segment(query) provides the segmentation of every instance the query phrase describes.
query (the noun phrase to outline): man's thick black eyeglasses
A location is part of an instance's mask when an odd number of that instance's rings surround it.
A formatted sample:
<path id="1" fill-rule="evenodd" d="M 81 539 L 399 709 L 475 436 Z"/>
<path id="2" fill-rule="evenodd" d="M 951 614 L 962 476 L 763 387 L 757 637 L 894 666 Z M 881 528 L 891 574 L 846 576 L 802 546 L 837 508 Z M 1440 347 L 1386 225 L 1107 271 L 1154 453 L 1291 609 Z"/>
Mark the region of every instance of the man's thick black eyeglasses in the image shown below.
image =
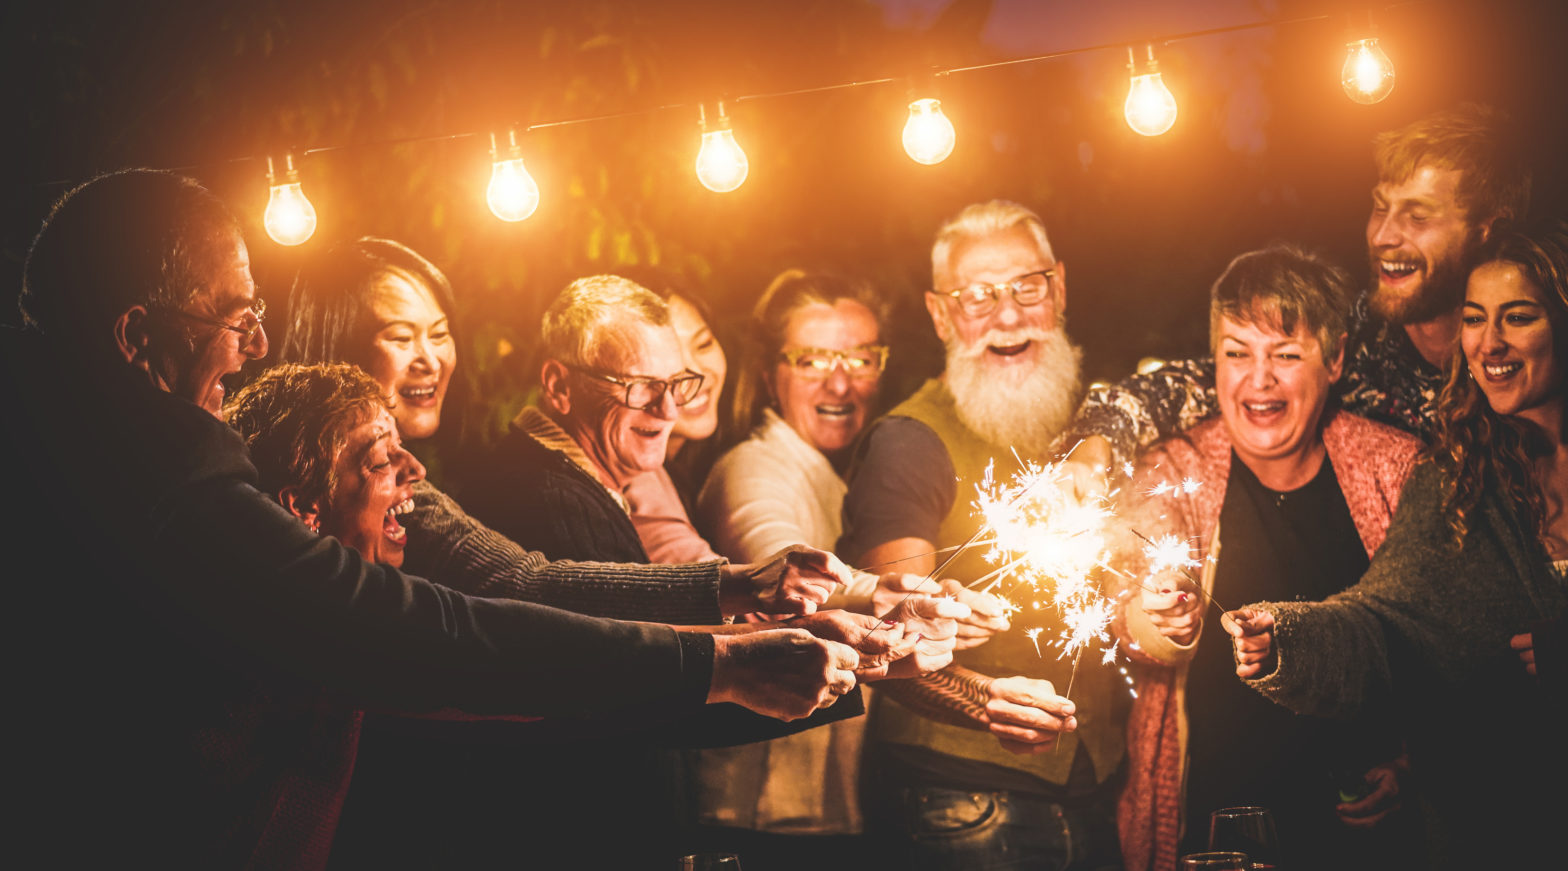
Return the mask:
<path id="1" fill-rule="evenodd" d="M 623 387 L 622 404 L 634 410 L 648 410 L 661 404 L 665 395 L 669 392 L 677 406 L 684 406 L 695 398 L 706 376 L 687 370 L 668 379 L 658 379 L 612 375 L 577 366 L 569 367 L 587 376 Z"/>

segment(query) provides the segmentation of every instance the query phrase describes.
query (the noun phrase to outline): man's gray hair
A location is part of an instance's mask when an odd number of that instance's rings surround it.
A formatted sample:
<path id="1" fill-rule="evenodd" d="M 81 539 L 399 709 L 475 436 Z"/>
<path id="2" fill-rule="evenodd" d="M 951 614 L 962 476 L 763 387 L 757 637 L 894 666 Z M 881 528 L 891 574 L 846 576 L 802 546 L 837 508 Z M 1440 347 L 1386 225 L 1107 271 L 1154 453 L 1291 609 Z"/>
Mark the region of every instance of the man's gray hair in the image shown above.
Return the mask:
<path id="1" fill-rule="evenodd" d="M 629 279 L 612 275 L 597 275 L 574 280 L 562 291 L 544 313 L 541 330 L 541 349 L 544 359 L 555 359 L 570 365 L 596 369 L 602 365 L 604 348 L 617 344 L 630 345 L 631 339 L 626 336 L 628 326 L 639 321 L 656 327 L 669 326 L 670 320 L 667 304 L 657 295 Z"/>
<path id="2" fill-rule="evenodd" d="M 1056 260 L 1043 222 L 1035 212 L 1015 202 L 998 199 L 968 206 L 942 224 L 936 234 L 932 249 L 933 289 L 940 291 L 950 290 L 950 261 L 952 249 L 959 242 L 989 237 L 1019 227 L 1028 231 L 1038 245 L 1040 252 L 1050 261 Z"/>

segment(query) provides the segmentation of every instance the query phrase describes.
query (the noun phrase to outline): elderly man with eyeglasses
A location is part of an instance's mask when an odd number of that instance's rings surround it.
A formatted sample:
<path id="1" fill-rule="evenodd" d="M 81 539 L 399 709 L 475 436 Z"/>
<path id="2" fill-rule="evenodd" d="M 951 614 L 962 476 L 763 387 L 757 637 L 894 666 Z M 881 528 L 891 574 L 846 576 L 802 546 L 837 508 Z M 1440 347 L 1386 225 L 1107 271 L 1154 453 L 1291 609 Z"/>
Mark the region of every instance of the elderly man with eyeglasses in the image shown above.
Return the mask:
<path id="1" fill-rule="evenodd" d="M 1077 868 L 1116 867 L 1120 860 L 1114 813 L 1124 754 L 1125 707 L 1108 668 L 1085 668 L 1071 679 L 1071 661 L 1039 654 L 1024 631 L 960 639 L 953 665 L 921 679 L 891 683 L 873 699 L 862 776 L 862 800 L 868 831 L 884 840 L 883 855 L 889 867 L 954 868 L 1030 867 Z M 933 286 L 924 299 L 937 334 L 946 345 L 946 370 L 867 429 L 852 460 L 839 553 L 856 566 L 898 561 L 904 572 L 927 573 L 941 551 L 967 542 L 980 528 L 971 508 L 975 488 L 993 462 L 997 480 L 1008 481 L 1023 461 L 1048 461 L 1062 447 L 1056 442 L 1079 402 L 1079 351 L 1065 337 L 1066 266 L 1056 258 L 1039 216 L 1015 202 L 991 201 L 966 207 L 938 230 L 932 252 Z M 943 574 L 969 582 L 992 570 L 977 551 L 961 551 Z M 1042 612 L 1030 618 L 1051 637 L 1059 631 Z M 1072 699 L 1059 695 L 1072 682 Z"/>
<path id="2" fill-rule="evenodd" d="M 679 407 L 696 396 L 704 377 L 685 368 L 666 304 L 656 295 L 629 280 L 604 274 L 573 281 L 545 312 L 541 333 L 541 406 L 524 408 L 492 455 L 487 479 L 464 493 L 470 512 L 523 546 L 558 559 L 649 563 L 649 558 L 628 515 L 623 489 L 634 476 L 661 466 Z"/>

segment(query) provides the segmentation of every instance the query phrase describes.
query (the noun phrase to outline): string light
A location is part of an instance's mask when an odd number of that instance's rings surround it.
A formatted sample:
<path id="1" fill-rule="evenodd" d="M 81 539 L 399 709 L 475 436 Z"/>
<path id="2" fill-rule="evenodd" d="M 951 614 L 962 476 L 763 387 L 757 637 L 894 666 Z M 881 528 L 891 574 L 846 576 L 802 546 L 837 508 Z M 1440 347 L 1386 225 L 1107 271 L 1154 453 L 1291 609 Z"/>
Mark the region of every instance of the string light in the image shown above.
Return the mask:
<path id="1" fill-rule="evenodd" d="M 1128 124 L 1136 133 L 1151 137 L 1166 133 L 1174 124 L 1178 114 L 1178 108 L 1174 97 L 1164 82 L 1153 53 L 1152 43 L 1146 46 L 1147 56 L 1143 72 L 1139 74 L 1133 48 L 1128 48 L 1129 59 L 1128 70 L 1133 73 L 1128 94 L 1124 106 L 1124 114 Z"/>
<path id="2" fill-rule="evenodd" d="M 902 144 L 909 157 L 920 164 L 933 165 L 944 161 L 953 151 L 956 141 L 956 131 L 950 119 L 943 113 L 940 101 L 933 97 L 915 99 L 909 103 L 909 116 L 902 132 Z"/>
<path id="3" fill-rule="evenodd" d="M 311 238 L 316 225 L 316 211 L 301 190 L 291 154 L 285 156 L 285 168 L 281 183 L 274 171 L 272 157 L 267 157 L 270 195 L 264 221 L 268 234 L 282 245 L 299 245 Z M 1159 136 L 1173 127 L 1179 110 L 1157 67 L 1150 43 L 1143 73 L 1138 72 L 1133 48 L 1128 47 L 1129 69 L 1133 74 L 1124 110 L 1129 126 L 1144 136 Z M 720 193 L 736 190 L 747 177 L 750 165 L 735 139 L 721 102 L 711 123 L 705 106 L 700 106 L 704 142 L 697 158 L 697 174 L 705 186 Z M 1386 98 L 1394 82 L 1393 67 L 1373 36 L 1349 40 L 1341 84 L 1357 102 L 1372 103 Z M 930 154 L 931 164 L 946 158 L 943 148 L 912 147 L 908 141 L 923 138 L 916 132 L 929 123 L 936 131 L 936 141 L 957 139 L 935 96 L 912 101 L 905 128 L 906 150 L 917 161 Z M 1315 15 L 1284 19 L 1247 22 L 1167 35 L 1157 40 L 1162 44 L 1246 31 L 1328 20 L 1331 15 Z M 982 71 L 1102 51 L 1113 46 L 1095 45 L 932 71 L 937 76 Z M 603 115 L 565 118 L 534 123 L 524 131 L 614 120 L 675 109 L 688 110 L 692 104 L 670 104 Z M 734 101 L 748 101 L 886 84 L 897 79 L 877 78 L 737 97 Z M 537 208 L 498 207 L 491 192 L 500 193 L 512 186 L 509 177 L 502 177 L 500 153 L 493 153 L 496 168 L 487 195 L 492 211 L 505 220 L 523 220 Z M 363 146 L 380 146 L 459 139 L 481 135 L 470 131 L 310 148 L 307 154 Z M 524 203 L 538 195 L 529 192 L 536 187 L 517 158 L 508 157 L 518 169 L 515 202 Z M 70 185 L 73 180 L 63 179 L 49 185 Z M 1405 0 L 1400 4 L 1432 2 L 1428 0 Z"/>
<path id="4" fill-rule="evenodd" d="M 744 152 L 735 140 L 729 119 L 725 113 L 723 101 L 718 101 L 716 105 L 715 117 L 710 120 L 705 107 L 699 106 L 702 135 L 702 142 L 695 166 L 698 179 L 706 188 L 717 193 L 728 193 L 740 187 L 746 179 L 749 171 L 749 163 Z"/>
<path id="5" fill-rule="evenodd" d="M 1347 46 L 1347 55 L 1341 71 L 1341 84 L 1348 97 L 1359 104 L 1374 104 L 1386 98 L 1394 87 L 1395 73 L 1392 63 L 1380 46 L 1377 38 L 1373 37 L 1350 42 Z"/>
<path id="6" fill-rule="evenodd" d="M 486 200 L 490 210 L 496 217 L 504 221 L 515 222 L 525 220 L 536 211 L 540 198 L 540 192 L 537 184 L 527 171 L 522 160 L 515 130 L 508 130 L 508 144 L 504 152 L 498 147 L 495 135 L 491 133 L 491 149 L 493 168 L 486 194 Z"/>
<path id="7" fill-rule="evenodd" d="M 298 173 L 294 165 L 292 154 L 285 154 L 285 167 L 281 182 L 275 172 L 272 157 L 267 157 L 269 191 L 269 199 L 264 215 L 264 226 L 268 236 L 281 245 L 294 246 L 302 244 L 311 238 L 317 226 L 316 210 L 302 191 Z"/>

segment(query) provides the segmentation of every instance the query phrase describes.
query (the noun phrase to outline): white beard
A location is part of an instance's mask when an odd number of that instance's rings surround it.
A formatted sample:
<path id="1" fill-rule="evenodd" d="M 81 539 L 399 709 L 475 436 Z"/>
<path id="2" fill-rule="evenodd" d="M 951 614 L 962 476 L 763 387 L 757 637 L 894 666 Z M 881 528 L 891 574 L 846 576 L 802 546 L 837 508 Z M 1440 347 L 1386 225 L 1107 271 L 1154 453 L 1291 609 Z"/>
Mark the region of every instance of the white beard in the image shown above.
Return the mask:
<path id="1" fill-rule="evenodd" d="M 945 381 L 955 400 L 956 413 L 965 425 L 994 445 L 1015 447 L 1024 456 L 1044 457 L 1075 414 L 1081 396 L 1080 383 L 1081 349 L 1071 344 L 1062 329 L 1025 328 L 1010 330 L 992 330 L 968 348 L 948 342 Z M 1033 367 L 992 367 L 985 362 L 986 346 L 1013 346 L 1025 341 L 1036 341 L 1038 358 Z"/>

